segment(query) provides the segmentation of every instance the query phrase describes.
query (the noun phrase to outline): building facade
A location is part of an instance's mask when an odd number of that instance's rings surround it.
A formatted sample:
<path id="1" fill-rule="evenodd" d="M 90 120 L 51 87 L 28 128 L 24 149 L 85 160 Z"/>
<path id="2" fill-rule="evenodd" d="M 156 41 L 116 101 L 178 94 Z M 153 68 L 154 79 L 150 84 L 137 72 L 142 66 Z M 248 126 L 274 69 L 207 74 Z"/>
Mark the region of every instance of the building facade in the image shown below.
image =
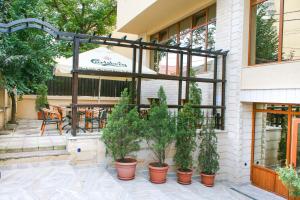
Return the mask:
<path id="1" fill-rule="evenodd" d="M 191 0 L 187 1 L 177 0 L 170 1 L 160 0 L 118 0 L 117 31 L 138 35 L 145 40 L 167 44 L 189 45 L 195 48 L 230 50 L 227 58 L 225 132 L 219 133 L 220 168 L 219 179 L 240 183 L 252 182 L 256 186 L 286 197 L 287 192 L 278 179 L 275 169 L 280 166 L 290 163 L 297 167 L 298 147 L 298 137 L 299 125 L 296 120 L 300 117 L 300 36 L 300 3 L 296 0 Z M 178 55 L 169 53 L 151 52 L 145 52 L 145 65 L 163 74 L 177 75 L 178 71 Z M 191 64 L 196 76 L 203 77 L 210 77 L 213 61 L 208 58 L 192 59 Z M 203 95 L 203 101 L 210 101 L 210 86 L 200 85 Z"/>

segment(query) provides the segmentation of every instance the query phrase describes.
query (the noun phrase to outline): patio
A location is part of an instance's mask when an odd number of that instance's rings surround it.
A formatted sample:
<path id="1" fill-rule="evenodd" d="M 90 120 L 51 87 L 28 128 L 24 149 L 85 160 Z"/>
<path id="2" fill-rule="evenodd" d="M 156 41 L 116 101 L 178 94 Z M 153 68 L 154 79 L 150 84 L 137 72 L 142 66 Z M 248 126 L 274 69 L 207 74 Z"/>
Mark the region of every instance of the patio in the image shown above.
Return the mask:
<path id="1" fill-rule="evenodd" d="M 177 183 L 174 174 L 170 175 L 166 184 L 156 185 L 149 182 L 147 176 L 147 172 L 139 172 L 135 180 L 126 182 L 118 180 L 113 169 L 107 169 L 101 165 L 92 165 L 76 166 L 70 165 L 65 161 L 53 161 L 51 162 L 43 162 L 32 164 L 20 164 L 3 167 L 0 167 L 2 177 L 0 181 L 1 185 L 0 195 L 0 199 L 4 200 L 11 199 L 9 200 L 20 199 L 26 200 L 43 199 L 62 199 L 83 200 L 87 199 L 132 200 L 139 199 L 150 200 L 154 199 L 167 200 L 183 199 L 188 200 L 200 199 L 207 200 L 211 199 L 242 200 L 281 200 L 282 198 L 247 184 L 241 186 L 231 185 L 226 182 L 217 182 L 215 187 L 208 188 L 199 183 L 197 176 L 193 180 L 193 184 L 188 186 L 184 186 Z"/>

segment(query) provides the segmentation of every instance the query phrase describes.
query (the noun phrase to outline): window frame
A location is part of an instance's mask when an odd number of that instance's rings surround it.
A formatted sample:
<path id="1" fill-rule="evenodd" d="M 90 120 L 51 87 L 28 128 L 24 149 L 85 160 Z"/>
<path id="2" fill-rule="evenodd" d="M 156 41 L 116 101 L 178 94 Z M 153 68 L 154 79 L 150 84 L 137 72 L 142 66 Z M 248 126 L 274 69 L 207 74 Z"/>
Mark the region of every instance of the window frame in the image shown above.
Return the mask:
<path id="1" fill-rule="evenodd" d="M 257 5 L 268 1 L 270 0 L 250 0 L 249 19 L 249 29 L 248 48 L 248 67 L 254 67 L 267 65 L 278 64 L 287 63 L 300 62 L 300 60 L 282 60 L 283 50 L 283 42 L 284 22 L 284 6 L 285 0 L 277 0 L 280 1 L 279 18 L 279 24 L 278 43 L 278 60 L 273 62 L 257 64 L 251 64 L 251 51 L 252 45 L 251 47 L 252 39 L 252 30 L 251 32 L 252 26 L 252 8 Z"/>
<path id="2" fill-rule="evenodd" d="M 169 28 L 173 26 L 177 26 L 176 38 L 176 42 L 179 43 L 180 42 L 180 38 L 182 35 L 189 34 L 191 39 L 192 37 L 194 29 L 195 30 L 202 27 L 206 27 L 205 36 L 205 44 L 204 48 L 207 49 L 208 45 L 208 28 L 209 24 L 214 23 L 216 23 L 216 17 L 213 18 L 209 20 L 209 8 L 216 5 L 216 3 L 214 3 L 199 11 L 198 11 L 191 15 L 163 29 L 149 36 L 152 38 L 156 36 L 157 35 L 159 36 L 161 32 L 166 31 L 167 29 L 168 39 L 169 40 L 160 41 L 160 39 L 158 36 L 158 43 L 162 43 L 166 42 L 170 40 L 169 35 Z M 189 29 L 186 29 L 186 31 L 184 34 L 180 34 L 180 23 L 190 18 L 191 20 Z M 201 25 L 194 26 L 194 22 L 195 18 L 199 13 L 205 13 L 205 23 L 199 24 Z M 175 75 L 179 75 L 179 55 L 177 54 L 176 66 L 176 70 Z M 169 74 L 168 67 L 169 69 L 168 62 L 168 52 L 166 56 L 167 57 L 165 74 Z M 205 67 L 204 71 L 208 72 L 207 71 L 207 58 L 205 58 Z"/>

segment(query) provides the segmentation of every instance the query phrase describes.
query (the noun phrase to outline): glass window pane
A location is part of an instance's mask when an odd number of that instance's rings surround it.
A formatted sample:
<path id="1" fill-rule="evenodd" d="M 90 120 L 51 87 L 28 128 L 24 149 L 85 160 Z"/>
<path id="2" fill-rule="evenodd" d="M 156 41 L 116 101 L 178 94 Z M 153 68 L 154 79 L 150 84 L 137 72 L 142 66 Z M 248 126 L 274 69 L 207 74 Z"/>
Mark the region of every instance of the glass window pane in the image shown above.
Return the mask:
<path id="1" fill-rule="evenodd" d="M 256 113 L 255 125 L 254 158 L 254 164 L 258 165 L 274 170 L 278 167 L 285 165 L 286 159 L 287 130 L 288 122 L 287 124 L 288 119 L 287 115 L 281 114 L 276 114 L 261 112 Z"/>
<path id="2" fill-rule="evenodd" d="M 283 35 L 283 49 L 282 59 L 285 60 L 289 60 L 291 61 L 296 60 L 300 60 L 300 39 L 299 41 L 300 35 L 300 4 L 299 0 L 285 0 L 284 3 L 284 14 Z"/>
<path id="3" fill-rule="evenodd" d="M 202 11 L 194 15 L 193 22 L 193 27 L 195 27 L 203 25 L 206 23 L 206 11 Z"/>
<path id="4" fill-rule="evenodd" d="M 250 64 L 257 64 L 274 62 L 278 60 L 278 43 L 279 25 L 280 1 L 270 0 L 252 7 L 251 32 L 251 53 Z"/>
<path id="5" fill-rule="evenodd" d="M 216 23 L 215 21 L 213 22 L 209 24 L 208 23 L 208 28 L 207 43 L 207 48 L 209 49 L 213 49 L 214 51 L 215 47 L 215 41 L 216 27 Z"/>
<path id="6" fill-rule="evenodd" d="M 208 8 L 208 22 L 215 19 L 216 17 L 216 4 L 213 5 Z"/>
<path id="7" fill-rule="evenodd" d="M 296 151 L 297 152 L 293 151 L 292 152 L 293 155 L 295 152 L 296 156 L 296 168 L 298 172 L 300 168 L 300 123 L 296 122 L 298 123 L 293 124 L 295 123 L 292 123 L 292 126 L 296 125 L 296 126 L 295 130 L 293 126 L 292 128 L 293 132 L 294 130 L 298 132 L 296 132 L 297 138 L 297 142 Z M 298 114 L 297 116 L 293 116 L 293 120 L 298 119 L 300 118 L 300 117 Z M 293 134 L 294 136 L 294 133 Z"/>

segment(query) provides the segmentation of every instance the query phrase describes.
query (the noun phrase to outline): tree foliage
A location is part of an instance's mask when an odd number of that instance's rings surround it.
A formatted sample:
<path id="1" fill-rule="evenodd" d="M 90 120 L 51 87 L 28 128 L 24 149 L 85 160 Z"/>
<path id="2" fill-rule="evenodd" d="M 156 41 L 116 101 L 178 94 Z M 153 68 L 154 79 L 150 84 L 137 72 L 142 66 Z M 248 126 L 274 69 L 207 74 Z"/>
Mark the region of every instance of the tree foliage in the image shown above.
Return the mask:
<path id="1" fill-rule="evenodd" d="M 202 129 L 200 135 L 200 139 L 199 154 L 198 158 L 200 171 L 206 174 L 207 174 L 211 175 L 216 173 L 219 169 L 219 155 L 217 151 L 217 137 L 214 129 L 214 125 L 212 120 L 211 120 L 207 117 L 206 123 L 202 125 Z"/>
<path id="2" fill-rule="evenodd" d="M 107 152 L 116 160 L 125 161 L 126 156 L 133 152 L 138 151 L 140 148 L 139 142 L 142 137 L 141 135 L 143 128 L 143 120 L 140 118 L 136 108 L 131 108 L 129 104 L 130 104 L 130 99 L 126 88 L 122 93 L 121 98 L 118 104 L 114 108 L 108 118 L 108 122 L 106 127 L 104 128 L 102 138 L 106 146 Z"/>
<path id="3" fill-rule="evenodd" d="M 117 4 L 116 0 L 42 0 L 40 4 L 39 9 L 50 23 L 51 23 L 58 27 L 60 30 L 68 32 L 74 32 L 86 34 L 92 34 L 103 35 L 111 32 L 114 28 L 116 21 Z M 62 42 L 61 51 L 65 53 L 66 56 L 72 56 L 72 50 L 72 43 Z M 81 44 L 81 51 L 89 50 L 94 48 L 98 45 L 92 44 Z"/>
<path id="4" fill-rule="evenodd" d="M 193 152 L 195 151 L 196 145 L 196 118 L 194 114 L 193 113 L 193 108 L 192 108 L 190 103 L 186 103 L 183 107 L 178 113 L 177 122 L 176 141 L 175 145 L 176 149 L 176 152 L 174 158 L 175 163 L 178 168 L 183 171 L 187 171 L 191 169 L 193 165 Z"/>
<path id="5" fill-rule="evenodd" d="M 268 14 L 268 6 L 265 4 L 260 4 L 257 6 L 256 25 L 256 64 L 273 61 L 276 61 L 278 58 L 278 35 L 277 30 L 275 25 L 276 21 L 273 14 L 271 15 Z"/>
<path id="6" fill-rule="evenodd" d="M 153 102 L 149 111 L 149 119 L 145 122 L 147 122 L 147 131 L 145 131 L 145 137 L 151 150 L 152 150 L 157 160 L 157 165 L 162 167 L 165 163 L 167 149 L 172 142 L 174 138 L 175 128 L 175 119 L 168 110 L 167 102 L 165 93 L 162 86 L 161 86 L 158 92 L 158 96 L 159 102 Z"/>
<path id="7" fill-rule="evenodd" d="M 1 86 L 7 89 L 12 99 L 12 121 L 15 122 L 15 114 L 16 110 L 15 99 L 15 88 L 19 95 L 36 91 L 36 85 L 41 84 L 52 78 L 53 70 L 55 63 L 55 58 L 61 55 L 67 56 L 71 56 L 71 43 L 56 41 L 52 37 L 41 31 L 32 29 L 27 29 L 8 35 L 0 34 L 0 80 Z M 27 17 L 40 18 L 45 17 L 46 20 L 63 31 L 74 32 L 103 34 L 110 32 L 115 23 L 116 13 L 116 0 L 20 0 L 16 1 L 6 0 L 0 0 L 0 22 L 8 22 Z M 84 51 L 95 47 L 95 45 L 82 45 L 80 49 Z"/>
<path id="8" fill-rule="evenodd" d="M 42 108 L 43 108 L 47 107 L 48 103 L 47 95 L 48 89 L 46 85 L 45 84 L 41 84 L 37 86 L 37 92 L 36 103 L 35 101 L 36 105 L 36 111 L 38 111 Z"/>
<path id="9" fill-rule="evenodd" d="M 202 99 L 202 92 L 200 88 L 198 86 L 197 82 L 190 82 L 190 88 L 189 86 L 190 91 L 189 96 L 189 102 L 191 105 L 195 105 L 197 106 L 201 105 Z M 203 113 L 201 110 L 201 108 L 192 108 L 193 115 L 195 116 L 197 123 L 197 127 L 201 126 L 201 125 L 203 122 Z M 192 69 L 191 71 L 191 77 L 195 77 L 196 76 L 194 71 Z"/>
<path id="10" fill-rule="evenodd" d="M 15 103 L 16 97 L 16 92 L 20 95 L 32 92 L 37 84 L 40 84 L 52 78 L 53 67 L 55 64 L 54 58 L 59 54 L 58 47 L 53 38 L 41 31 L 31 29 L 29 30 L 24 30 L 8 35 L 0 34 L 0 80 L 1 86 L 8 90 L 7 91 L 12 99 L 12 121 L 14 124 L 16 120 L 15 117 L 16 107 Z M 38 0 L 28 0 L 12 1 L 4 0 L 0 5 L 0 10 L 5 12 L 0 12 L 0 17 L 1 21 L 7 22 L 22 18 L 24 15 L 24 10 L 33 17 L 40 17 L 39 13 L 34 13 L 38 5 Z"/>

